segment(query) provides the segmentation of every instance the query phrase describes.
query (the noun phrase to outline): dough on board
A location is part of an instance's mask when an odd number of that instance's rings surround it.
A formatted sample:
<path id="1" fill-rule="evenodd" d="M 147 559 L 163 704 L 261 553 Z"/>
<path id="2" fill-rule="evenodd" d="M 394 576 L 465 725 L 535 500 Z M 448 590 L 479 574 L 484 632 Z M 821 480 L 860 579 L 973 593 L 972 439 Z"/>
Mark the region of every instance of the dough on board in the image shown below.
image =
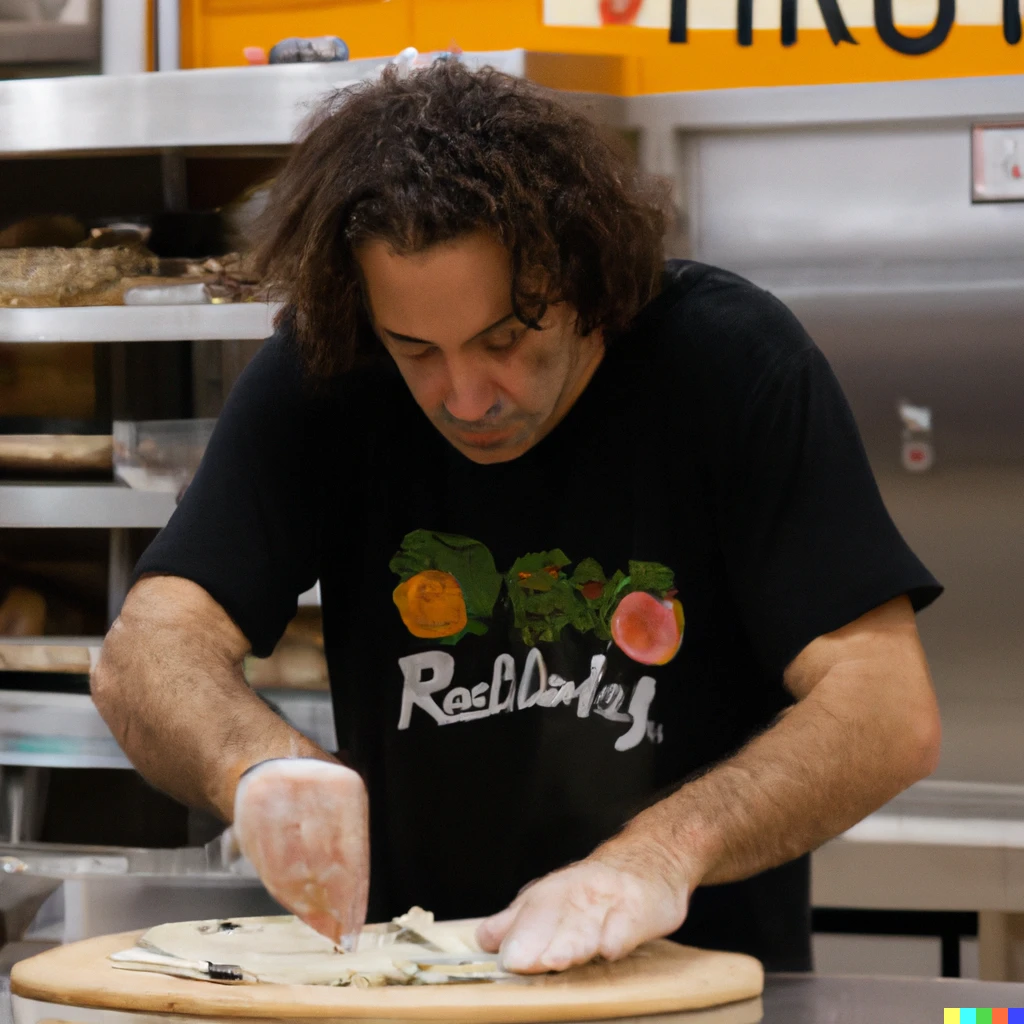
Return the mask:
<path id="1" fill-rule="evenodd" d="M 286 984 L 377 986 L 499 980 L 512 977 L 499 969 L 496 955 L 482 953 L 475 941 L 473 923 L 435 922 L 432 913 L 416 908 L 387 924 L 366 926 L 361 933 L 355 951 L 348 954 L 293 916 L 258 917 L 163 924 L 147 930 L 133 949 L 110 955 L 115 967 L 156 972 L 214 981 L 241 981 Z"/>

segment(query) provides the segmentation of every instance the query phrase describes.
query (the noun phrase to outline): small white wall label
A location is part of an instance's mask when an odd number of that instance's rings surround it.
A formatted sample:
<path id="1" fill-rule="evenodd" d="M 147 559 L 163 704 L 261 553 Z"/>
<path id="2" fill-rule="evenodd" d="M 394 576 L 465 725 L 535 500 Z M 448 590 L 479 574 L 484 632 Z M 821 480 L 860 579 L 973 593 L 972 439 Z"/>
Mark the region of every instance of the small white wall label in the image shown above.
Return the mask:
<path id="1" fill-rule="evenodd" d="M 1024 124 L 976 125 L 972 134 L 972 153 L 973 171 L 972 196 L 975 201 L 1024 201 Z"/>

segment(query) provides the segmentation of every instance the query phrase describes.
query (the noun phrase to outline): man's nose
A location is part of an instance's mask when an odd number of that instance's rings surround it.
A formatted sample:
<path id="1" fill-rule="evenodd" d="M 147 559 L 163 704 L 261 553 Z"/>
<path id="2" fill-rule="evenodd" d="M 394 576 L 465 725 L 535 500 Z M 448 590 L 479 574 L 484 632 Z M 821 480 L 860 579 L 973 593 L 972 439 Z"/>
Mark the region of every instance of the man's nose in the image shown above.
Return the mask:
<path id="1" fill-rule="evenodd" d="M 450 416 L 467 423 L 473 423 L 485 418 L 486 414 L 498 403 L 499 397 L 497 388 L 484 369 L 471 359 L 461 359 L 448 362 L 449 388 L 444 404 Z"/>

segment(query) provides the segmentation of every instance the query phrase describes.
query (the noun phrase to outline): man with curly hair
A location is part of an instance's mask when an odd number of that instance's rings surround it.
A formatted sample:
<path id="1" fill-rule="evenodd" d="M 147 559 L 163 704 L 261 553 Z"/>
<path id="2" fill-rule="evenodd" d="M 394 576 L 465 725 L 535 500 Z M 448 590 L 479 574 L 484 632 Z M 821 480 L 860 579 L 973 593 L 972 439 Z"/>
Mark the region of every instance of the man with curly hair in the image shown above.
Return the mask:
<path id="1" fill-rule="evenodd" d="M 197 476 L 169 524 L 147 552 L 93 677 L 94 700 L 134 763 L 158 787 L 231 820 L 243 772 L 279 758 L 335 762 L 270 711 L 244 684 L 243 658 L 270 653 L 296 609 L 296 597 L 319 579 L 339 748 L 365 782 L 370 808 L 370 917 L 384 920 L 418 902 L 445 918 L 485 916 L 478 939 L 517 972 L 559 970 L 595 957 L 618 958 L 655 936 L 758 955 L 770 969 L 810 968 L 808 853 L 934 769 L 941 729 L 913 615 L 941 590 L 900 537 L 882 504 L 846 403 L 826 361 L 789 312 L 771 296 L 728 272 L 686 260 L 663 261 L 664 198 L 584 116 L 529 83 L 445 60 L 403 77 L 395 71 L 335 95 L 316 116 L 274 186 L 258 260 L 284 305 L 278 328 L 236 385 Z M 245 810 L 281 848 L 260 861 L 268 886 L 310 921 L 309 892 L 332 914 L 329 876 L 344 880 L 338 892 L 365 892 L 366 868 L 343 852 L 361 826 L 327 773 L 312 773 L 272 817 Z"/>

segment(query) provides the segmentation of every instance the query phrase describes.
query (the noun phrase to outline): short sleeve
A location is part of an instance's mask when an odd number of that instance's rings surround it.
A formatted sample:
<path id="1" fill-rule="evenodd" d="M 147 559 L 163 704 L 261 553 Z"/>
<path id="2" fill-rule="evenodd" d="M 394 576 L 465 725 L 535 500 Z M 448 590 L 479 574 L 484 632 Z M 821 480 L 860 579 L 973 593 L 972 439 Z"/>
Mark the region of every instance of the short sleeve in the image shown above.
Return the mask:
<path id="1" fill-rule="evenodd" d="M 297 610 L 297 596 L 314 585 L 318 576 L 319 501 L 317 472 L 321 400 L 306 381 L 296 348 L 287 332 L 280 332 L 267 341 L 240 376 L 227 401 L 198 470 L 171 519 L 142 556 L 135 570 L 136 580 L 144 574 L 175 575 L 199 584 L 221 605 L 247 637 L 256 656 L 268 656 Z"/>
<path id="2" fill-rule="evenodd" d="M 745 361 L 742 371 L 733 365 L 731 377 L 739 386 L 722 391 L 715 464 L 719 533 L 733 596 L 763 667 L 778 676 L 803 648 L 817 637 L 840 628 L 894 597 L 907 594 L 918 611 L 941 594 L 941 587 L 904 541 L 883 503 L 850 408 L 828 362 L 787 309 L 767 294 L 749 287 L 754 313 L 735 322 L 734 329 L 753 332 L 754 338 L 732 340 Z"/>

